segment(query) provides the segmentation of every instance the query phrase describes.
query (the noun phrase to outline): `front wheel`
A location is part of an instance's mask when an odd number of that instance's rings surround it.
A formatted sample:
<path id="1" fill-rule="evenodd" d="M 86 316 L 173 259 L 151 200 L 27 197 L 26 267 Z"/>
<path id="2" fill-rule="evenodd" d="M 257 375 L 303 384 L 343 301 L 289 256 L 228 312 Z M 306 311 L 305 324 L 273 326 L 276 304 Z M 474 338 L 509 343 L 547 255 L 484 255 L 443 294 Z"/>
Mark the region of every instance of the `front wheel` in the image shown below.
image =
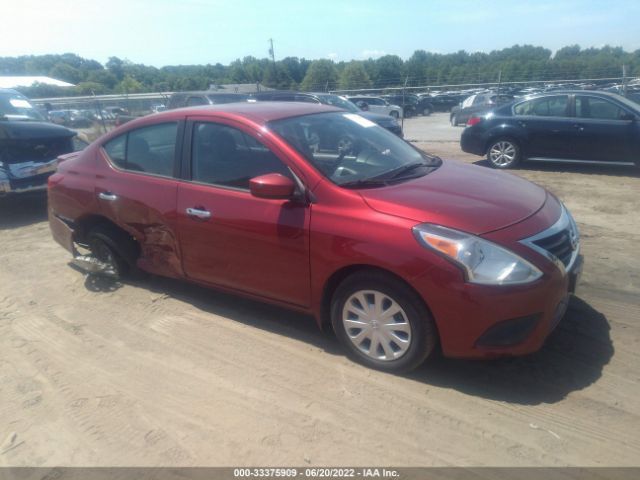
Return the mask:
<path id="1" fill-rule="evenodd" d="M 391 111 L 390 114 L 393 118 L 397 120 L 399 117 L 399 113 L 396 111 Z"/>
<path id="2" fill-rule="evenodd" d="M 519 145 L 513 140 L 506 138 L 502 138 L 493 141 L 490 145 L 487 151 L 487 159 L 493 168 L 504 169 L 513 168 L 517 166 L 521 159 L 521 154 Z"/>
<path id="3" fill-rule="evenodd" d="M 391 372 L 406 372 L 418 367 L 434 350 L 437 338 L 436 329 L 428 311 L 415 292 L 395 279 L 377 272 L 359 272 L 347 278 L 341 283 L 333 297 L 331 308 L 331 321 L 337 336 L 352 358 L 369 367 Z"/>
<path id="4" fill-rule="evenodd" d="M 432 111 L 431 107 L 428 106 L 424 108 L 422 112 L 423 116 L 429 116 L 432 112 Z"/>
<path id="5" fill-rule="evenodd" d="M 454 114 L 452 116 L 451 114 L 450 121 L 451 125 L 455 127 L 459 125 L 458 124 L 457 116 L 458 115 Z"/>

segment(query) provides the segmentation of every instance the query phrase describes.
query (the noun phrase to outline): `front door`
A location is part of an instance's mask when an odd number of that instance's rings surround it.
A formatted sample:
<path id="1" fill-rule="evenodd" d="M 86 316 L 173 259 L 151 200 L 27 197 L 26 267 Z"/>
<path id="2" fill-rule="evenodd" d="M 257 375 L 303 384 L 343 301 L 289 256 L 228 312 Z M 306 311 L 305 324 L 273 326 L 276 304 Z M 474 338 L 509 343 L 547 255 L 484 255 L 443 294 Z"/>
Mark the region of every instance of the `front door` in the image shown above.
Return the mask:
<path id="1" fill-rule="evenodd" d="M 249 191 L 249 179 L 268 173 L 292 174 L 283 161 L 253 136 L 237 127 L 202 120 L 189 122 L 187 134 L 191 140 L 185 154 L 189 160 L 188 179 L 178 186 L 177 217 L 184 272 L 191 279 L 253 294 L 300 306 L 308 306 L 310 302 L 309 239 L 310 206 L 297 201 L 256 198 Z"/>
<path id="2" fill-rule="evenodd" d="M 616 104 L 600 97 L 585 95 L 575 95 L 575 128 L 579 131 L 577 146 L 580 159 L 595 161 L 630 162 L 635 160 L 632 150 L 633 137 L 635 124 L 632 120 L 624 119 L 623 115 L 628 112 Z"/>

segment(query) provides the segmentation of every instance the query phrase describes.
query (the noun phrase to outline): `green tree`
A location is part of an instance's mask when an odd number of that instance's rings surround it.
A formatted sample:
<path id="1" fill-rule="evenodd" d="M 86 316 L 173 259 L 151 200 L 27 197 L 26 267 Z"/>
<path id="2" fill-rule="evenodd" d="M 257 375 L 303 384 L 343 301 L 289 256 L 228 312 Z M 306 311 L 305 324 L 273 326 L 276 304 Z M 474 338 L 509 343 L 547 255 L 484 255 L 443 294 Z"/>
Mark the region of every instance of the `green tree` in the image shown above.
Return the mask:
<path id="1" fill-rule="evenodd" d="M 81 82 L 75 87 L 74 92 L 80 95 L 98 95 L 108 93 L 108 88 L 103 84 L 95 82 Z"/>
<path id="2" fill-rule="evenodd" d="M 143 85 L 137 80 L 133 77 L 126 75 L 122 81 L 118 83 L 115 89 L 117 92 L 126 94 L 137 93 L 142 92 L 144 89 Z"/>
<path id="3" fill-rule="evenodd" d="M 331 60 L 323 59 L 314 61 L 311 63 L 303 80 L 300 86 L 301 90 L 311 91 L 318 90 L 332 89 L 337 86 L 338 78 L 338 73 L 335 64 Z"/>
<path id="4" fill-rule="evenodd" d="M 340 75 L 339 80 L 339 88 L 344 89 L 362 89 L 371 87 L 372 83 L 362 63 L 357 61 L 352 61 L 345 66 Z"/>

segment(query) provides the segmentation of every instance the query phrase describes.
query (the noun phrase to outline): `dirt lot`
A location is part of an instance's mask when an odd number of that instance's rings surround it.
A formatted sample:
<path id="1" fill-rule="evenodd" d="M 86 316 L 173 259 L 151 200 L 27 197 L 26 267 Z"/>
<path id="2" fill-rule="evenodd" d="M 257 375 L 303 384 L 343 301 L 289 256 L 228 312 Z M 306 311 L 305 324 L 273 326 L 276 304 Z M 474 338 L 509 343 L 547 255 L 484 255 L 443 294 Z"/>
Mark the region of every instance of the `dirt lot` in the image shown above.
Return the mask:
<path id="1" fill-rule="evenodd" d="M 581 229 L 586 262 L 583 280 L 566 316 L 540 353 L 524 358 L 480 363 L 437 359 L 409 376 L 393 376 L 365 369 L 345 359 L 332 335 L 318 331 L 311 318 L 184 284 L 157 278 L 117 285 L 85 277 L 67 265 L 70 256 L 50 239 L 42 196 L 0 201 L 0 465 L 62 466 L 153 465 L 393 465 L 397 466 L 472 465 L 518 466 L 525 465 L 638 466 L 640 455 L 640 220 L 640 177 L 631 169 L 534 165 L 513 172 L 551 189 L 571 208 Z M 406 134 L 426 150 L 457 161 L 478 162 L 478 158 L 462 154 L 456 144 L 461 128 L 448 127 L 446 115 L 407 120 Z"/>

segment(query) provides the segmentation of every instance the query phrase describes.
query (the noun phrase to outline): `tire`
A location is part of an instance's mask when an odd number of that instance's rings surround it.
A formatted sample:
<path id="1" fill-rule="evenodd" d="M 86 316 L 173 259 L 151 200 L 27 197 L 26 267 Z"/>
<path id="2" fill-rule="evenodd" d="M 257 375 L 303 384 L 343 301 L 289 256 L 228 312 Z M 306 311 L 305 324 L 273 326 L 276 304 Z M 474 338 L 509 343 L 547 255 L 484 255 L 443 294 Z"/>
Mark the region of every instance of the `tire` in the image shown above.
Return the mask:
<path id="1" fill-rule="evenodd" d="M 457 127 L 458 125 L 457 115 L 455 114 L 454 114 L 450 116 L 450 122 L 452 126 Z"/>
<path id="2" fill-rule="evenodd" d="M 102 262 L 108 264 L 113 272 L 113 277 L 120 278 L 127 276 L 133 270 L 137 256 L 137 245 L 133 239 L 125 232 L 113 226 L 106 224 L 95 226 L 87 236 L 87 243 L 91 251 L 96 258 Z"/>
<path id="3" fill-rule="evenodd" d="M 396 111 L 391 111 L 390 114 L 393 118 L 397 120 L 399 117 L 399 113 Z"/>
<path id="4" fill-rule="evenodd" d="M 503 137 L 492 141 L 487 149 L 487 160 L 492 167 L 498 169 L 505 169 L 514 168 L 521 162 L 521 150 L 519 145 L 514 139 Z"/>
<path id="5" fill-rule="evenodd" d="M 428 106 L 426 106 L 422 111 L 422 115 L 425 116 L 429 116 L 432 112 L 432 108 Z"/>
<path id="6" fill-rule="evenodd" d="M 424 362 L 433 351 L 437 342 L 437 329 L 426 307 L 420 298 L 412 289 L 391 276 L 380 272 L 362 271 L 349 276 L 338 286 L 331 301 L 331 322 L 336 335 L 351 358 L 365 366 L 388 372 L 406 372 L 414 369 Z M 396 311 L 395 315 L 385 320 L 377 315 L 369 321 L 365 312 L 375 305 L 379 305 L 383 312 Z M 360 324 L 366 328 L 358 328 Z"/>

